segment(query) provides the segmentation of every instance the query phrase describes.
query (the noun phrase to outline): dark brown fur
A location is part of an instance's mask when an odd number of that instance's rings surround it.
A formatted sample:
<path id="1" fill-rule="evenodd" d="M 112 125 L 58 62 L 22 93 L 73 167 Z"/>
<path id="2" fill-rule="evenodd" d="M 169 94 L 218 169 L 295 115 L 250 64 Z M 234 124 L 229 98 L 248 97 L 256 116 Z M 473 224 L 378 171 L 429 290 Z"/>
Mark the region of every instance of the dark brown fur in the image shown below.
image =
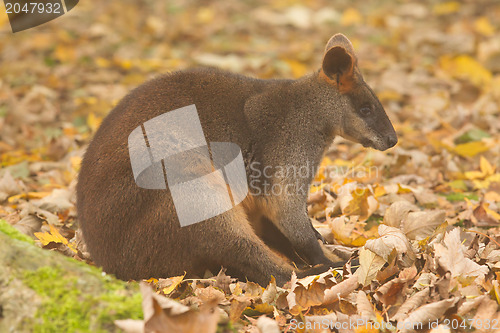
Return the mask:
<path id="1" fill-rule="evenodd" d="M 196 105 L 207 142 L 234 142 L 241 148 L 246 165 L 257 162 L 262 166 L 301 166 L 308 162 L 316 167 L 335 135 L 341 135 L 378 149 L 386 149 L 397 143 L 396 134 L 382 107 L 359 73 L 352 48 L 344 36 L 336 34 L 329 43 L 325 55 L 332 47 L 343 48 L 335 54 L 326 56 L 321 70 L 298 80 L 259 80 L 214 69 L 194 69 L 165 75 L 141 85 L 122 100 L 103 122 L 88 148 L 83 160 L 77 188 L 78 219 L 89 251 L 98 266 L 122 279 L 136 279 L 179 275 L 186 271 L 191 274 L 203 274 L 207 268 L 215 272 L 223 265 L 230 273 L 263 284 L 267 284 L 272 274 L 281 285 L 290 278 L 294 266 L 271 250 L 269 246 L 276 248 L 290 257 L 297 255 L 311 265 L 319 265 L 312 269 L 300 271 L 299 275 L 320 272 L 335 264 L 333 254 L 324 251 L 306 213 L 306 194 L 248 196 L 240 205 L 225 213 L 194 225 L 180 227 L 169 190 L 149 190 L 138 187 L 134 181 L 127 146 L 128 135 L 144 122 L 166 112 L 192 104 Z M 374 117 L 361 119 L 357 109 L 365 105 L 371 105 Z M 270 183 L 282 185 L 290 184 L 298 179 L 287 177 L 273 177 Z M 311 175 L 297 180 L 307 188 L 312 179 Z M 345 83 L 341 90 L 336 82 Z"/>

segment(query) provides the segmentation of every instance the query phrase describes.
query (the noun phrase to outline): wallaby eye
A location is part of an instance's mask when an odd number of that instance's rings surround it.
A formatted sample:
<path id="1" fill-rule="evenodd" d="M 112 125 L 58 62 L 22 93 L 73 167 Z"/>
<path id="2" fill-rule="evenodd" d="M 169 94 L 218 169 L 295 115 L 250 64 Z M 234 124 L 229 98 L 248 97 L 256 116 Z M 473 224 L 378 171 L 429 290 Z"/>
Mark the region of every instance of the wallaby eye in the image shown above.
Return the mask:
<path id="1" fill-rule="evenodd" d="M 361 107 L 359 111 L 362 116 L 369 116 L 371 114 L 372 110 L 370 106 L 365 106 Z"/>

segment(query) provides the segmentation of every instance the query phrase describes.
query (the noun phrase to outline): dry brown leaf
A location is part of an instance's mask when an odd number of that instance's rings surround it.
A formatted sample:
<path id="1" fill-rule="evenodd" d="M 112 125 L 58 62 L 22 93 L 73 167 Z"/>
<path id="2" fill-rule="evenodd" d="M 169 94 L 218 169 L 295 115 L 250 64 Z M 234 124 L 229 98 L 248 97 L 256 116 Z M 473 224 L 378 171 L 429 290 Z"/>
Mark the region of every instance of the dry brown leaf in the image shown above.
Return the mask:
<path id="1" fill-rule="evenodd" d="M 43 198 L 35 204 L 42 209 L 55 213 L 61 212 L 70 209 L 74 207 L 74 204 L 70 200 L 72 194 L 69 190 L 63 189 L 54 189 L 51 194 Z"/>
<path id="2" fill-rule="evenodd" d="M 444 245 L 438 243 L 434 244 L 435 254 L 438 259 L 440 265 L 451 272 L 453 277 L 462 275 L 464 277 L 475 276 L 481 278 L 488 273 L 488 267 L 484 265 L 480 265 L 465 257 L 465 251 L 460 238 L 460 228 L 456 228 L 451 231 L 446 233 L 443 241 Z"/>
<path id="3" fill-rule="evenodd" d="M 43 220 L 38 217 L 34 215 L 29 214 L 24 217 L 18 222 L 14 225 L 14 229 L 15 228 L 24 234 L 34 237 L 36 232 L 40 232 L 43 222 Z"/>
<path id="4" fill-rule="evenodd" d="M 5 171 L 1 179 L 0 180 L 0 202 L 6 201 L 5 200 L 9 197 L 18 194 L 22 191 L 20 187 L 16 181 L 12 176 L 8 170 L 6 171 Z"/>
<path id="5" fill-rule="evenodd" d="M 481 202 L 478 206 L 473 209 L 473 222 L 479 226 L 485 227 L 486 226 L 498 226 L 500 221 L 496 219 L 494 215 L 499 215 L 494 212 L 491 214 L 492 211 L 488 209 L 487 204 L 483 202 Z"/>
<path id="6" fill-rule="evenodd" d="M 200 327 L 204 327 L 204 332 L 211 333 L 215 333 L 217 328 L 217 323 L 219 319 L 219 313 L 214 310 L 217 304 L 203 304 L 198 311 L 192 309 L 166 297 L 156 294 L 147 283 L 142 282 L 140 286 L 143 297 L 144 327 L 145 331 L 166 332 L 193 333 L 199 333 Z"/>
<path id="7" fill-rule="evenodd" d="M 260 331 L 262 333 L 280 333 L 280 330 L 278 324 L 275 320 L 263 315 L 258 318 L 256 325 Z"/>
<path id="8" fill-rule="evenodd" d="M 227 294 L 231 294 L 230 285 L 235 279 L 233 279 L 229 276 L 225 274 L 226 270 L 225 268 L 221 268 L 221 269 L 216 277 L 216 280 L 214 286 L 222 290 Z"/>
<path id="9" fill-rule="evenodd" d="M 383 258 L 368 249 L 362 248 L 360 251 L 360 259 L 359 257 L 360 266 L 357 271 L 358 279 L 359 283 L 365 286 L 372 282 L 375 278 L 377 274 L 386 262 Z"/>
<path id="10" fill-rule="evenodd" d="M 383 258 L 387 261 L 394 248 L 398 254 L 398 259 L 402 264 L 403 266 L 408 267 L 412 265 L 415 259 L 415 251 L 407 238 L 401 230 L 381 224 L 378 229 L 380 237 L 376 239 L 366 241 L 365 247 Z"/>
<path id="11" fill-rule="evenodd" d="M 309 327 L 308 332 L 315 333 L 321 333 L 325 332 L 326 326 L 332 327 L 337 321 L 337 316 L 334 312 L 323 315 L 309 315 L 305 316 L 306 324 L 305 322 L 305 327 Z"/>
<path id="12" fill-rule="evenodd" d="M 498 303 L 491 299 L 484 296 L 479 304 L 476 314 L 474 317 L 473 325 L 478 332 L 491 332 L 494 326 L 495 321 L 494 320 L 498 314 Z M 495 327 L 497 330 L 499 329 Z"/>
<path id="13" fill-rule="evenodd" d="M 428 211 L 410 212 L 403 221 L 401 227 L 402 230 L 410 240 L 419 240 L 424 239 L 431 235 L 435 230 L 439 226 L 445 221 L 446 214 L 444 210 L 436 210 L 434 211 Z"/>
<path id="14" fill-rule="evenodd" d="M 270 282 L 266 289 L 264 291 L 261 298 L 263 303 L 267 303 L 269 304 L 274 302 L 278 296 L 277 291 L 276 281 L 274 277 L 272 277 Z"/>
<path id="15" fill-rule="evenodd" d="M 319 190 L 309 195 L 307 200 L 307 204 L 314 204 L 323 203 L 325 202 L 327 197 L 324 191 L 323 190 Z"/>
<path id="16" fill-rule="evenodd" d="M 322 305 L 330 304 L 336 302 L 339 298 L 349 294 L 359 286 L 357 272 L 356 272 L 345 280 L 334 286 L 324 291 L 324 297 Z"/>
<path id="17" fill-rule="evenodd" d="M 419 211 L 419 208 L 411 203 L 405 200 L 401 200 L 395 202 L 386 210 L 384 218 L 384 223 L 389 226 L 396 228 L 399 228 L 402 222 L 410 212 L 414 212 Z"/>
<path id="18" fill-rule="evenodd" d="M 396 305 L 394 304 L 399 304 L 403 302 L 403 293 L 405 289 L 406 285 L 406 281 L 398 278 L 387 282 L 378 289 L 374 297 L 379 301 L 383 303 L 386 307 Z"/>
<path id="19" fill-rule="evenodd" d="M 428 323 L 432 322 L 441 318 L 441 317 L 450 307 L 454 306 L 459 299 L 457 296 L 453 298 L 447 299 L 432 303 L 424 305 L 411 312 L 407 318 L 401 322 L 402 327 L 404 327 L 401 332 L 415 332 L 419 330 L 417 325 L 421 325 L 425 329 Z"/>
<path id="20" fill-rule="evenodd" d="M 140 320 L 127 319 L 123 320 L 117 320 L 113 323 L 118 327 L 127 333 L 145 333 L 144 326 L 144 321 Z"/>
<path id="21" fill-rule="evenodd" d="M 382 302 L 386 306 L 391 306 L 396 304 L 400 304 L 404 301 L 403 295 L 407 285 L 410 280 L 414 279 L 417 273 L 417 270 L 414 265 L 401 271 L 398 278 L 390 280 L 380 287 L 377 291 L 374 297 Z"/>
<path id="22" fill-rule="evenodd" d="M 411 266 L 402 270 L 399 275 L 399 278 L 405 281 L 409 281 L 415 278 L 418 272 L 416 267 L 415 266 Z"/>
<path id="23" fill-rule="evenodd" d="M 303 279 L 297 279 L 295 273 L 292 275 L 290 291 L 286 297 L 291 314 L 298 315 L 303 310 L 312 306 L 321 305 L 324 300 L 324 292 L 334 281 L 332 272 L 328 271 L 320 275 L 307 277 Z"/>
<path id="24" fill-rule="evenodd" d="M 476 310 L 478 307 L 482 302 L 484 298 L 489 298 L 489 296 L 485 295 L 481 295 L 481 296 L 470 299 L 468 299 L 460 305 L 456 313 L 460 316 L 464 316 L 469 314 Z"/>
<path id="25" fill-rule="evenodd" d="M 434 207 L 437 205 L 439 198 L 433 191 L 419 187 L 418 190 L 413 192 L 413 194 L 415 197 L 419 205 L 423 207 L 429 208 Z"/>
<path id="26" fill-rule="evenodd" d="M 417 292 L 406 300 L 399 308 L 397 312 L 391 317 L 391 320 L 398 321 L 402 321 L 407 318 L 409 313 L 420 306 L 427 301 L 431 288 L 427 287 Z"/>
<path id="27" fill-rule="evenodd" d="M 357 294 L 356 300 L 357 312 L 358 315 L 369 320 L 376 320 L 376 315 L 374 311 L 373 306 L 368 299 L 367 296 L 364 291 L 360 290 Z"/>
<path id="28" fill-rule="evenodd" d="M 224 293 L 219 290 L 215 289 L 213 286 L 209 286 L 205 288 L 197 288 L 195 291 L 195 295 L 204 303 L 212 303 L 212 302 L 216 304 L 228 304 L 230 303 L 226 298 Z"/>
<path id="29" fill-rule="evenodd" d="M 239 295 L 240 296 L 233 296 L 231 299 L 231 304 L 229 313 L 229 317 L 232 322 L 237 321 L 240 317 L 245 309 L 251 304 L 251 298 L 247 296 L 243 296 Z"/>

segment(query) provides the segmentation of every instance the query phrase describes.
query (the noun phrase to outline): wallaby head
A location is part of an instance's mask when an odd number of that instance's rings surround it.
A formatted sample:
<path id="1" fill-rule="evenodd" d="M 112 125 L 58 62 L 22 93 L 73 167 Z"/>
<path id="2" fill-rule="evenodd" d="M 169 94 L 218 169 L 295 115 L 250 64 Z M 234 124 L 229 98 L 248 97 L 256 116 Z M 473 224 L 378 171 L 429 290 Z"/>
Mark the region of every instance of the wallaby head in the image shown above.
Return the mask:
<path id="1" fill-rule="evenodd" d="M 394 146 L 397 142 L 397 135 L 379 100 L 369 86 L 365 83 L 357 64 L 357 58 L 351 43 L 343 34 L 336 34 L 327 43 L 323 59 L 322 67 L 319 72 L 319 78 L 322 83 L 324 94 L 333 102 L 329 109 L 337 114 L 330 115 L 335 121 L 333 132 L 347 139 L 378 150 L 385 150 Z M 339 98 L 343 107 L 338 107 Z"/>

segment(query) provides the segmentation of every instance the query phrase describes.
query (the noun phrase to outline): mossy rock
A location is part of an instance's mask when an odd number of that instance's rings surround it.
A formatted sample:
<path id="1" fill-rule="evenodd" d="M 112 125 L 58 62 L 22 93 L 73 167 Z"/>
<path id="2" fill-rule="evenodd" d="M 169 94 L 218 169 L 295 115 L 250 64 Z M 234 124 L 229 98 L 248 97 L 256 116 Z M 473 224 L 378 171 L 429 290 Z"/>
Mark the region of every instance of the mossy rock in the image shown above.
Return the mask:
<path id="1" fill-rule="evenodd" d="M 58 253 L 41 249 L 35 246 L 30 238 L 20 233 L 4 221 L 0 220 L 0 292 L 0 332 L 106 332 L 119 331 L 114 325 L 114 320 L 131 318 L 142 319 L 141 297 L 136 283 L 127 283 L 105 274 L 99 269 L 64 256 Z"/>

